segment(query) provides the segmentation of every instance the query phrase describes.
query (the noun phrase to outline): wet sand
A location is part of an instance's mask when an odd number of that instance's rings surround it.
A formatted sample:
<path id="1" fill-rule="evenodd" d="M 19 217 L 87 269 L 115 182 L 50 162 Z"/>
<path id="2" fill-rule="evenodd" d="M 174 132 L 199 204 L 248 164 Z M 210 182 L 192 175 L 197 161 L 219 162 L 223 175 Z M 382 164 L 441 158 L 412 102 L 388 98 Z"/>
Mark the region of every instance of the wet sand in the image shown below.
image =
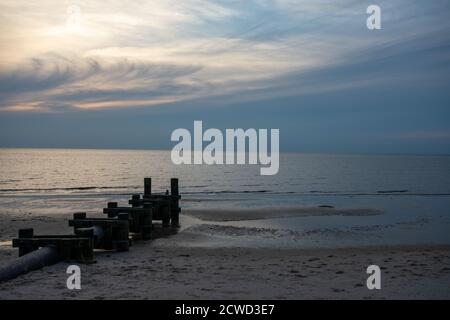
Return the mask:
<path id="1" fill-rule="evenodd" d="M 203 220 L 214 221 L 231 221 L 254 220 L 277 218 L 299 217 L 320 216 L 366 216 L 382 214 L 383 211 L 369 208 L 336 208 L 329 206 L 318 206 L 314 207 L 308 207 L 266 208 L 244 209 L 235 210 L 211 209 L 190 209 L 184 210 L 184 213 Z"/>
<path id="2" fill-rule="evenodd" d="M 198 232 L 206 226 L 194 226 L 169 237 L 146 242 L 136 242 L 129 252 L 120 253 L 110 252 L 96 252 L 96 264 L 81 265 L 81 290 L 67 290 L 66 285 L 66 269 L 69 264 L 64 262 L 35 271 L 0 285 L 0 299 L 432 299 L 450 299 L 450 246 L 427 245 L 332 248 L 292 248 L 210 247 L 200 246 L 208 241 L 209 234 Z M 18 251 L 10 247 L 9 239 L 16 236 L 18 228 L 34 226 L 36 233 L 71 233 L 66 223 L 67 215 L 45 217 L 22 215 L 9 217 L 5 212 L 0 220 L 0 266 L 15 258 Z M 381 266 L 382 290 L 367 290 L 366 285 L 366 267 L 372 264 Z M 247 230 L 246 237 L 257 237 L 261 231 L 255 230 L 253 234 Z"/>

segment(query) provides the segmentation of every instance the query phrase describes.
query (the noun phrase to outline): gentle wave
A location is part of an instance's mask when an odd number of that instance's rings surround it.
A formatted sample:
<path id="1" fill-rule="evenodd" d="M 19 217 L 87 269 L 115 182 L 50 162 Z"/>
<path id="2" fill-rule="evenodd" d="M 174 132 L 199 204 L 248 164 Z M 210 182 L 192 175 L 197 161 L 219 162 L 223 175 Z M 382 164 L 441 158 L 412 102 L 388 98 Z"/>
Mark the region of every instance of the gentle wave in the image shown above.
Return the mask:
<path id="1" fill-rule="evenodd" d="M 407 190 L 383 190 L 372 192 L 350 192 L 328 191 L 322 191 L 314 190 L 305 192 L 287 191 L 277 191 L 265 189 L 259 190 L 222 190 L 200 191 L 190 190 L 186 188 L 181 188 L 180 193 L 187 196 L 192 195 L 225 195 L 229 194 L 242 195 L 258 194 L 310 196 L 399 196 L 450 196 L 449 192 L 436 193 L 410 192 Z M 88 186 L 86 187 L 45 188 L 2 189 L 0 189 L 0 197 L 29 196 L 59 196 L 84 196 L 88 197 L 93 196 L 106 196 L 129 195 L 137 192 L 141 193 L 142 186 Z M 88 191 L 91 190 L 117 190 L 117 192 L 95 192 L 91 193 L 83 192 L 77 193 L 77 191 Z M 58 191 L 73 191 L 68 193 L 58 193 Z M 56 193 L 47 193 L 52 191 Z M 163 192 L 154 192 L 157 194 Z"/>
<path id="2" fill-rule="evenodd" d="M 72 187 L 50 188 L 24 188 L 0 189 L 0 192 L 11 192 L 32 191 L 38 192 L 41 191 L 65 191 L 90 190 L 94 190 L 99 189 L 97 190 L 114 189 L 137 189 L 142 187 L 140 186 L 89 186 L 83 187 L 79 186 L 81 187 Z"/>
<path id="3" fill-rule="evenodd" d="M 382 194 L 386 194 L 403 193 L 407 193 L 410 191 L 406 190 L 380 190 L 376 192 Z"/>

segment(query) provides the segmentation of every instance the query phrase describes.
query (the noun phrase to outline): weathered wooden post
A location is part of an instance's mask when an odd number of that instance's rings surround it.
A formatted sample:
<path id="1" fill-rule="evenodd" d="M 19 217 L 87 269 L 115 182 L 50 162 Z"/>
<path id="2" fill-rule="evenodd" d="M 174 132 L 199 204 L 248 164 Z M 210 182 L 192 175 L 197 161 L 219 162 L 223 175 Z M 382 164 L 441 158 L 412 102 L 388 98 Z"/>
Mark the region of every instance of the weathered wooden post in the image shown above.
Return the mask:
<path id="1" fill-rule="evenodd" d="M 140 196 L 140 194 L 133 194 L 132 197 L 132 201 L 130 201 L 132 205 L 132 207 L 138 207 L 140 206 L 139 203 L 141 199 Z"/>
<path id="2" fill-rule="evenodd" d="M 152 224 L 152 220 L 153 208 L 151 203 L 147 203 L 142 207 L 126 207 L 104 208 L 103 213 L 107 214 L 111 218 L 118 217 L 122 213 L 128 213 L 129 231 L 133 233 L 137 233 L 141 234 L 143 239 L 151 239 Z M 126 216 L 123 216 L 124 221 Z"/>
<path id="3" fill-rule="evenodd" d="M 121 228 L 117 229 L 116 235 L 117 239 L 114 243 L 117 251 L 128 251 L 129 249 L 130 244 L 129 233 L 129 214 L 127 213 L 119 213 L 118 216 L 118 220 L 126 222 L 126 228 Z"/>
<path id="4" fill-rule="evenodd" d="M 174 195 L 178 196 L 179 194 L 179 182 L 178 178 L 171 178 L 171 194 Z"/>
<path id="5" fill-rule="evenodd" d="M 116 208 L 118 207 L 118 203 L 116 202 L 108 202 L 107 204 L 107 208 L 111 209 Z M 111 218 L 115 216 L 116 215 L 108 213 L 108 217 Z"/>
<path id="6" fill-rule="evenodd" d="M 33 228 L 29 228 L 25 229 L 19 229 L 18 233 L 18 237 L 19 239 L 26 238 L 33 238 L 34 234 L 34 232 Z M 27 244 L 19 247 L 19 257 L 20 257 L 33 251 L 37 249 Z"/>
<path id="7" fill-rule="evenodd" d="M 86 213 L 84 212 L 78 212 L 73 214 L 73 219 L 76 220 L 86 219 Z"/>
<path id="8" fill-rule="evenodd" d="M 108 202 L 107 205 L 108 208 L 116 208 L 118 207 L 118 203 L 116 202 Z"/>
<path id="9" fill-rule="evenodd" d="M 179 204 L 179 180 L 176 178 L 171 178 L 171 194 L 172 198 L 171 213 L 171 226 L 174 227 L 178 227 L 179 225 L 179 215 L 180 211 Z"/>
<path id="10" fill-rule="evenodd" d="M 144 194 L 143 196 L 144 198 L 151 197 L 152 192 L 151 191 L 152 186 L 152 182 L 151 178 L 144 178 Z"/>
<path id="11" fill-rule="evenodd" d="M 170 201 L 164 201 L 164 203 L 161 208 L 162 212 L 162 227 L 164 228 L 168 228 L 170 225 L 171 218 L 171 214 Z"/>
<path id="12" fill-rule="evenodd" d="M 148 214 L 140 215 L 141 225 L 142 225 L 141 229 L 142 239 L 145 240 L 149 240 L 152 238 L 153 220 L 153 209 L 150 214 Z M 151 205 L 145 204 L 143 206 L 144 209 L 151 209 L 152 207 Z"/>
<path id="13" fill-rule="evenodd" d="M 86 218 L 86 213 L 74 213 L 72 220 L 69 220 L 69 226 L 74 227 L 74 231 L 77 236 L 91 238 L 95 249 L 104 249 L 109 250 L 114 249 L 118 251 L 128 251 L 130 243 L 129 238 L 130 222 L 128 213 L 116 212 L 118 209 L 117 207 L 106 209 L 107 213 L 113 215 L 118 218 L 109 217 L 111 218 Z"/>

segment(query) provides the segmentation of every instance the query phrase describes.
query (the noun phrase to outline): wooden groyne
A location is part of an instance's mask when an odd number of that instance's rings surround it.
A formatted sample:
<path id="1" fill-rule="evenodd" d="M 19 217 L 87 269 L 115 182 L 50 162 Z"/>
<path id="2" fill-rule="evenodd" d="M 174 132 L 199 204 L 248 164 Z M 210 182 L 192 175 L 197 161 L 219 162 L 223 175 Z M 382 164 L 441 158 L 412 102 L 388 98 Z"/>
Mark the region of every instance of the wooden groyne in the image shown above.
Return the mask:
<path id="1" fill-rule="evenodd" d="M 32 228 L 18 230 L 18 238 L 12 239 L 12 246 L 18 248 L 19 258 L 0 270 L 0 282 L 9 280 L 27 272 L 61 261 L 73 261 L 81 263 L 91 263 L 95 261 L 95 249 L 122 251 L 128 251 L 134 239 L 147 240 L 152 239 L 156 221 L 161 221 L 162 230 L 173 230 L 179 228 L 179 215 L 181 211 L 179 204 L 180 199 L 178 178 L 171 178 L 171 190 L 161 194 L 153 194 L 151 178 L 144 178 L 144 194 L 133 194 L 128 202 L 129 206 L 119 206 L 117 202 L 108 202 L 107 207 L 103 209 L 104 218 L 88 218 L 85 212 L 78 212 L 73 214 L 73 218 L 68 221 L 69 226 L 73 228 L 73 234 L 63 235 L 35 235 Z"/>

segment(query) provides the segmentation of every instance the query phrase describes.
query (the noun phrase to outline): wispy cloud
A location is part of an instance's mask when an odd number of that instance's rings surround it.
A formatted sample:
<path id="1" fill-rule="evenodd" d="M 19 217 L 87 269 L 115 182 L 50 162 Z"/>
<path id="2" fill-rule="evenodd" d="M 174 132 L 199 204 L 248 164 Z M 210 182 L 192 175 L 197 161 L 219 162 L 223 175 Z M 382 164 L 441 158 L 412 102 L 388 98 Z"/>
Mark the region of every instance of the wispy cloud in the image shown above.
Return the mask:
<path id="1" fill-rule="evenodd" d="M 383 22 L 390 30 L 370 34 L 365 27 L 365 3 L 360 1 L 262 0 L 235 2 L 196 0 L 176 1 L 57 1 L 47 0 L 34 3 L 20 1 L 3 1 L 0 5 L 0 111 L 64 111 L 76 108 L 118 108 L 159 105 L 177 101 L 227 95 L 235 98 L 237 93 L 246 99 L 272 95 L 301 94 L 341 89 L 350 86 L 367 86 L 373 82 L 389 79 L 384 73 L 375 74 L 377 67 L 393 57 L 437 48 L 429 41 L 414 41 L 430 34 L 441 43 L 448 43 L 448 5 L 441 0 L 425 6 L 421 1 L 380 2 L 384 11 Z M 74 30 L 67 27 L 68 9 L 72 4 L 80 7 L 79 28 Z M 362 79 L 364 65 L 368 65 L 374 77 Z M 395 81 L 404 76 L 397 72 Z M 447 56 L 441 53 L 440 60 Z"/>

